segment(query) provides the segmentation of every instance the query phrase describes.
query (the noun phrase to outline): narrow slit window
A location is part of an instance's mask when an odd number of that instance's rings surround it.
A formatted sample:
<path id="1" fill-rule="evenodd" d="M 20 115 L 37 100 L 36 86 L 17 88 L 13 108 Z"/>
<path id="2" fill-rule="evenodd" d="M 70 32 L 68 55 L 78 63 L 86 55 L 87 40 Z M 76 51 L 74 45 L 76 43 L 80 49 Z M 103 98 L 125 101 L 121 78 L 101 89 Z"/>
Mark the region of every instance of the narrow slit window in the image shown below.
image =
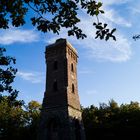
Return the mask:
<path id="1" fill-rule="evenodd" d="M 71 71 L 74 72 L 74 67 L 72 62 L 71 67 Z"/>
<path id="2" fill-rule="evenodd" d="M 75 88 L 73 83 L 72 85 L 72 93 L 76 92 L 75 91 Z"/>
<path id="3" fill-rule="evenodd" d="M 53 85 L 53 89 L 54 91 L 58 91 L 57 81 L 54 81 Z"/>
<path id="4" fill-rule="evenodd" d="M 54 61 L 54 65 L 53 66 L 54 70 L 57 70 L 58 68 L 58 62 L 56 61 Z"/>

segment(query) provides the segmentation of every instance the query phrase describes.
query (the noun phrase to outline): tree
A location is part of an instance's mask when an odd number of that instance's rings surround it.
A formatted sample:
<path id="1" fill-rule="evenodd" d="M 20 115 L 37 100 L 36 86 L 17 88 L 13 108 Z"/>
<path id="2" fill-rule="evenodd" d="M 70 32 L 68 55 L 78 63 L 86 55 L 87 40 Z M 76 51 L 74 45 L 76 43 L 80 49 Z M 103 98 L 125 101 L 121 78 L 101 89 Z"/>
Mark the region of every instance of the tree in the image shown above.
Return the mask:
<path id="1" fill-rule="evenodd" d="M 29 123 L 31 128 L 35 128 L 36 126 L 36 129 L 39 121 L 40 113 L 41 106 L 40 103 L 39 103 L 36 101 L 30 101 L 28 104 L 28 106 L 26 108 L 28 114 L 29 120 L 30 118 Z"/>
<path id="2" fill-rule="evenodd" d="M 0 86 L 0 139 L 11 139 L 11 137 L 18 137 L 20 132 L 19 132 L 21 127 L 24 126 L 24 120 L 22 116 L 23 116 L 23 112 L 22 105 L 24 104 L 23 100 L 17 100 L 18 92 L 17 90 L 13 89 L 12 84 L 14 80 L 17 70 L 17 69 L 13 67 L 13 63 L 14 65 L 16 63 L 16 59 L 13 57 L 7 56 L 3 53 L 7 52 L 5 48 L 0 47 Z"/>
<path id="3" fill-rule="evenodd" d="M 1 65 L 0 70 L 0 93 L 4 92 L 5 91 L 9 92 L 10 93 L 17 92 L 15 91 L 14 91 L 11 85 L 12 82 L 14 81 L 15 75 L 17 71 L 18 70 L 12 67 L 12 63 L 15 64 L 16 62 L 15 58 L 9 56 L 5 56 L 4 53 L 5 51 L 6 53 L 6 49 L 1 47 L 0 48 L 0 67 Z"/>
<path id="4" fill-rule="evenodd" d="M 26 18 L 28 12 L 32 12 L 33 10 L 34 14 L 31 17 L 31 21 L 33 26 L 36 26 L 37 29 L 45 33 L 45 32 L 49 32 L 51 31 L 55 34 L 59 34 L 61 28 L 67 28 L 68 30 L 68 35 L 70 36 L 74 36 L 75 35 L 78 39 L 80 38 L 84 39 L 86 36 L 83 32 L 77 25 L 80 21 L 78 17 L 78 10 L 85 9 L 88 15 L 97 17 L 97 21 L 92 23 L 93 24 L 97 30 L 96 33 L 96 37 L 94 38 L 98 38 L 108 40 L 109 38 L 113 38 L 113 40 L 117 40 L 113 34 L 114 33 L 116 29 L 111 30 L 111 31 L 107 28 L 107 24 L 106 23 L 104 24 L 100 22 L 98 16 L 99 14 L 103 14 L 104 12 L 105 11 L 101 10 L 102 4 L 101 2 L 97 2 L 94 0 L 65 0 L 11 0 L 9 1 L 5 0 L 1 0 L 0 3 L 0 28 L 5 29 L 9 28 L 10 23 L 11 24 L 16 27 L 23 26 L 26 22 L 25 18 Z"/>
<path id="5" fill-rule="evenodd" d="M 28 128 L 30 128 L 28 130 L 30 139 L 36 139 L 37 137 L 39 125 L 40 119 L 40 114 L 41 104 L 36 101 L 30 101 L 28 104 L 27 108 L 27 112 L 29 120 L 29 124 Z"/>
<path id="6" fill-rule="evenodd" d="M 17 72 L 17 69 L 13 67 L 13 63 L 14 64 L 16 63 L 16 59 L 13 57 L 4 55 L 4 54 L 6 51 L 6 49 L 1 47 L 0 48 L 0 67 L 1 65 L 0 70 L 0 102 L 3 98 L 3 93 L 8 93 L 8 95 L 9 105 L 13 106 L 14 105 L 16 106 L 20 104 L 23 104 L 23 101 L 17 101 L 16 99 L 18 95 L 18 91 L 14 89 L 13 90 L 12 84 L 14 81 L 15 76 Z"/>
<path id="7" fill-rule="evenodd" d="M 122 104 L 119 106 L 114 100 L 110 100 L 108 104 L 103 103 L 98 107 L 96 107 L 92 105 L 90 107 L 84 108 L 83 109 L 82 115 L 85 129 L 86 135 L 87 140 L 97 139 L 104 138 L 110 138 L 115 139 L 116 137 L 119 139 L 121 139 L 123 137 L 133 137 L 140 136 L 139 132 L 140 126 L 140 107 L 138 102 L 130 102 L 130 104 Z"/>
<path id="8" fill-rule="evenodd" d="M 36 101 L 30 101 L 28 104 L 28 110 L 31 112 L 39 112 L 41 107 L 40 103 L 39 103 Z"/>
<path id="9" fill-rule="evenodd" d="M 9 106 L 9 100 L 8 96 L 3 96 L 3 97 L 0 102 L 0 139 L 4 140 L 17 138 L 17 139 L 19 138 L 21 134 L 20 134 L 24 127 L 25 127 L 26 121 L 24 117 L 25 115 L 23 108 L 22 110 L 22 105 L 12 105 L 10 104 Z"/>
<path id="10" fill-rule="evenodd" d="M 41 105 L 38 102 L 34 101 L 29 102 L 29 103 L 26 107 L 22 105 L 14 106 L 9 106 L 9 101 L 8 96 L 3 96 L 3 97 L 0 103 L 0 138 L 1 140 L 18 139 L 22 140 L 29 139 L 36 139 L 38 130 L 38 126 L 39 122 L 40 111 L 39 109 Z"/>

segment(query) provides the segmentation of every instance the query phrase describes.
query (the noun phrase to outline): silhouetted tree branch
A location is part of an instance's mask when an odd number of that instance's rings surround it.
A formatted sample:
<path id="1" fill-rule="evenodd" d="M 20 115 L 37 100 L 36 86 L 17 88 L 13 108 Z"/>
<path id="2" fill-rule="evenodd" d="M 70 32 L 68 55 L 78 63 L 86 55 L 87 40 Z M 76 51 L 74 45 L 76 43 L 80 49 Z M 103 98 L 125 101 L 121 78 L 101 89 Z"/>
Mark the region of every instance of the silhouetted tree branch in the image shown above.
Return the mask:
<path id="1" fill-rule="evenodd" d="M 27 13 L 33 11 L 34 13 L 31 17 L 31 21 L 33 26 L 34 26 L 40 31 L 44 32 L 44 33 L 52 31 L 55 34 L 59 34 L 61 28 L 67 28 L 68 30 L 68 35 L 71 36 L 76 36 L 78 40 L 80 38 L 85 39 L 83 38 L 87 37 L 85 33 L 83 33 L 82 29 L 80 29 L 76 24 L 80 22 L 80 18 L 78 16 L 78 10 L 82 10 L 82 9 L 86 10 L 87 14 L 88 15 L 97 17 L 97 21 L 93 21 L 94 25 L 97 30 L 95 39 L 96 38 L 98 38 L 108 40 L 110 37 L 114 39 L 112 40 L 117 40 L 113 34 L 114 33 L 116 29 L 114 29 L 110 31 L 110 29 L 105 29 L 105 26 L 107 26 L 107 24 L 100 23 L 98 16 L 99 14 L 103 14 L 104 12 L 105 11 L 101 10 L 102 4 L 101 2 L 98 2 L 94 0 L 65 0 L 67 1 L 61 0 L 12 0 L 8 1 L 4 0 L 0 0 L 0 28 L 5 29 L 9 28 L 10 23 L 11 24 L 16 27 L 23 26 L 26 22 L 25 18 L 26 20 Z"/>
<path id="2" fill-rule="evenodd" d="M 16 99 L 18 95 L 18 91 L 14 89 L 13 90 L 12 84 L 14 81 L 15 76 L 17 72 L 17 69 L 13 67 L 13 63 L 14 64 L 16 63 L 16 59 L 13 57 L 4 55 L 4 54 L 6 51 L 6 49 L 1 47 L 0 48 L 0 102 L 6 97 L 3 95 L 7 95 L 7 99 L 9 103 L 9 106 L 15 106 L 22 105 L 24 102 L 21 100 L 16 100 Z M 7 92 L 8 94 L 8 95 L 6 94 Z"/>

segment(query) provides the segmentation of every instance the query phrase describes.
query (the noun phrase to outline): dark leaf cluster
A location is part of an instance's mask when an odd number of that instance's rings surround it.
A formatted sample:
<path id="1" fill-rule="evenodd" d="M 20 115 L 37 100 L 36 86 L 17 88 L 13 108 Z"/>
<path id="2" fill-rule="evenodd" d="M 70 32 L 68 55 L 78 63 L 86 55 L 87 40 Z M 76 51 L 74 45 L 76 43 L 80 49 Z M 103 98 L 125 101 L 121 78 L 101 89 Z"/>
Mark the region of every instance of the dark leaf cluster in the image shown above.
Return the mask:
<path id="1" fill-rule="evenodd" d="M 68 32 L 72 30 L 73 30 L 73 32 L 72 34 L 68 33 L 68 35 L 76 35 L 76 37 L 81 38 L 81 35 L 83 38 L 82 30 L 79 29 L 76 25 L 80 20 L 77 16 L 77 12 L 78 8 L 76 3 L 75 2 L 70 0 L 68 1 L 57 0 L 54 0 L 50 1 L 45 1 L 41 3 L 41 2 L 36 3 L 29 1 L 31 2 L 28 2 L 29 7 L 38 13 L 38 17 L 32 17 L 31 20 L 33 25 L 37 27 L 37 29 L 42 31 L 43 32 L 48 32 L 52 31 L 54 33 L 59 34 L 60 29 L 62 28 L 66 28 L 70 29 Z M 76 31 L 79 30 L 80 30 L 80 32 Z"/>
<path id="2" fill-rule="evenodd" d="M 67 1 L 61 0 L 9 0 L 11 1 L 5 0 L 1 0 L 0 3 L 0 28 L 4 29 L 8 28 L 11 24 L 16 27 L 18 27 L 23 25 L 27 22 L 25 20 L 28 13 L 28 12 L 35 13 L 31 15 L 31 19 L 32 25 L 36 27 L 39 31 L 41 31 L 45 33 L 48 32 L 52 32 L 55 34 L 59 34 L 61 28 L 66 28 L 69 36 L 76 36 L 79 40 L 79 38 L 83 39 L 87 36 L 83 33 L 82 29 L 79 28 L 77 23 L 81 22 L 80 21 L 80 18 L 78 16 L 78 12 L 82 9 L 86 10 L 88 15 L 97 17 L 97 24 L 99 24 L 98 14 L 103 14 L 104 12 L 105 11 L 101 10 L 102 4 L 101 2 L 97 2 L 94 0 L 65 0 Z M 104 39 L 103 35 L 106 34 L 106 40 L 111 37 L 115 40 L 115 38 L 112 34 L 114 33 L 112 32 L 102 31 L 103 36 L 99 35 L 101 39 Z"/>
<path id="3" fill-rule="evenodd" d="M 93 24 L 97 30 L 96 33 L 96 37 L 95 38 L 105 39 L 106 41 L 110 39 L 108 38 L 111 38 L 116 41 L 116 37 L 112 34 L 116 31 L 115 27 L 114 29 L 110 31 L 107 27 L 107 24 L 98 23 L 98 24 L 95 23 Z"/>
<path id="4" fill-rule="evenodd" d="M 23 0 L 9 0 L 11 1 L 5 0 L 1 0 L 0 3 L 0 28 L 7 29 L 5 28 L 9 28 L 9 23 L 11 22 L 13 26 L 17 27 L 19 26 L 23 26 L 21 25 L 25 24 L 25 20 L 24 18 L 28 9 L 25 6 L 25 4 Z"/>
<path id="5" fill-rule="evenodd" d="M 13 83 L 15 76 L 17 72 L 17 69 L 13 68 L 13 64 L 17 63 L 16 62 L 16 59 L 12 57 L 8 56 L 6 56 L 5 57 L 4 52 L 6 52 L 6 49 L 1 47 L 0 48 L 0 94 L 1 96 L 3 92 L 8 92 L 10 96 L 8 97 L 10 98 L 16 95 L 17 95 L 18 91 L 13 89 L 11 84 Z"/>
<path id="6" fill-rule="evenodd" d="M 140 39 L 140 35 L 135 35 L 132 37 L 135 41 L 139 39 Z"/>
<path id="7" fill-rule="evenodd" d="M 96 2 L 95 0 L 91 0 L 89 1 L 82 1 L 81 4 L 82 8 L 87 10 L 87 14 L 91 15 L 92 16 L 97 16 L 101 13 L 102 15 L 104 12 L 104 11 L 99 9 L 102 7 L 102 3 L 100 2 Z"/>

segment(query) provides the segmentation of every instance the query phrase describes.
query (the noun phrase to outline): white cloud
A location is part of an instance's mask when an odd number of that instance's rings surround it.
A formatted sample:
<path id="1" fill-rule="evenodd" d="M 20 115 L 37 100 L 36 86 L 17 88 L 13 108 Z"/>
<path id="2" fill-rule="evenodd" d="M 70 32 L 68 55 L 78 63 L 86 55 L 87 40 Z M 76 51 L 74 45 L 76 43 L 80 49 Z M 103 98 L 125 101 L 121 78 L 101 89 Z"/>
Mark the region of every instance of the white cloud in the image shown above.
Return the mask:
<path id="1" fill-rule="evenodd" d="M 88 37 L 85 40 L 81 41 L 71 41 L 74 42 L 78 42 L 79 45 L 82 46 L 87 49 L 87 56 L 93 59 L 99 60 L 102 61 L 120 62 L 124 62 L 130 59 L 132 55 L 131 44 L 130 40 L 127 39 L 119 30 L 118 28 L 117 32 L 119 33 L 115 33 L 117 40 L 116 42 L 112 40 L 107 41 L 102 41 L 98 39 L 93 39 L 93 38 L 95 35 L 95 31 L 93 25 L 92 27 L 93 18 L 90 18 L 86 16 L 82 16 L 81 18 L 82 24 L 81 22 L 80 26 Z M 114 25 L 114 23 L 125 27 L 130 27 L 131 25 L 131 23 L 127 20 L 126 20 L 113 9 L 109 9 L 105 6 L 106 7 L 103 7 L 106 13 L 102 17 L 101 15 L 100 19 L 102 22 L 106 21 L 110 26 L 109 28 L 111 29 Z M 123 1 L 119 1 L 112 0 L 108 1 L 108 3 L 109 5 L 117 3 L 118 4 L 122 4 L 122 2 Z M 124 3 L 128 1 L 128 0 L 124 1 L 123 2 Z M 107 1 L 105 4 L 107 5 Z"/>
<path id="2" fill-rule="evenodd" d="M 79 70 L 79 74 L 91 74 L 95 73 L 95 72 L 86 68 L 81 69 Z"/>
<path id="3" fill-rule="evenodd" d="M 87 90 L 85 94 L 88 95 L 94 95 L 98 93 L 97 90 Z"/>
<path id="4" fill-rule="evenodd" d="M 0 36 L 0 44 L 7 45 L 12 44 L 17 42 L 24 43 L 29 43 L 34 42 L 39 40 L 39 37 L 38 33 L 34 32 L 36 31 L 30 30 L 25 30 L 21 29 L 9 28 L 11 29 L 3 30 L 1 31 Z"/>
<path id="5" fill-rule="evenodd" d="M 88 46 L 89 48 L 88 53 L 88 57 L 98 59 L 96 60 L 100 60 L 105 61 L 103 60 L 114 62 L 124 62 L 130 59 L 130 58 L 132 54 L 132 53 L 131 49 L 130 44 L 127 39 L 122 36 L 119 36 L 118 40 L 117 42 L 111 41 L 106 42 L 102 41 L 103 42 L 96 40 L 95 39 L 94 43 L 92 43 Z"/>
<path id="6" fill-rule="evenodd" d="M 110 23 L 108 22 L 114 23 L 118 25 L 120 25 L 126 27 L 131 27 L 132 25 L 130 21 L 129 22 L 128 18 L 126 19 L 121 15 L 123 14 L 120 14 L 116 11 L 118 10 L 113 9 L 113 6 L 110 5 L 119 5 L 132 1 L 130 0 L 118 0 L 116 3 L 116 0 L 100 0 L 103 4 L 104 5 L 100 8 L 106 12 L 104 14 L 100 14 L 99 16 L 99 20 L 102 22 L 105 22 Z M 85 14 L 86 13 L 87 13 L 85 9 L 80 10 Z M 86 15 L 88 18 L 92 18 L 90 17 Z M 96 20 L 95 18 L 94 21 Z"/>
<path id="7" fill-rule="evenodd" d="M 134 2 L 130 5 L 128 6 L 128 10 L 131 11 L 132 15 L 133 13 L 133 17 L 134 17 L 138 20 L 139 20 L 138 17 L 138 15 L 135 15 L 140 13 L 140 1 L 136 0 L 138 1 L 134 3 Z"/>
<path id="8" fill-rule="evenodd" d="M 114 0 L 98 0 L 103 3 L 103 5 L 107 6 L 112 5 L 118 5 L 126 3 L 131 1 L 133 0 L 116 0 L 118 1 Z"/>
<path id="9" fill-rule="evenodd" d="M 127 20 L 123 18 L 125 17 L 121 17 L 121 16 L 117 14 L 118 13 L 114 11 L 116 10 L 110 9 L 110 10 L 106 8 L 105 8 L 104 12 L 105 10 L 105 14 L 103 14 L 103 19 L 104 17 L 106 21 L 107 20 L 116 24 L 119 25 L 127 27 L 131 27 L 132 26 L 131 22 L 127 19 Z"/>
<path id="10" fill-rule="evenodd" d="M 45 81 L 43 80 L 45 80 L 43 75 L 41 73 L 37 72 L 27 72 L 19 71 L 17 74 L 18 77 L 22 78 L 22 79 L 30 82 L 35 84 L 36 83 L 41 83 Z"/>
<path id="11" fill-rule="evenodd" d="M 123 62 L 129 60 L 132 54 L 131 46 L 131 42 L 120 33 L 116 33 L 115 36 L 116 34 L 117 41 L 113 41 L 111 38 L 109 41 L 105 41 L 98 39 L 93 39 L 94 35 L 95 36 L 94 32 L 95 32 L 93 28 L 94 28 L 91 23 L 92 21 L 86 19 L 82 22 L 81 27 L 85 33 L 86 33 L 88 37 L 85 39 L 81 41 L 77 40 L 73 41 L 70 42 L 75 42 L 76 45 L 76 43 L 82 47 L 82 46 L 88 51 L 85 53 L 87 56 L 88 57 L 93 58 L 97 60 L 104 60 L 114 62 Z M 86 27 L 88 28 L 83 28 Z"/>
<path id="12" fill-rule="evenodd" d="M 138 8 L 130 8 L 131 11 L 132 9 L 133 14 L 139 14 L 140 13 L 140 9 Z"/>

